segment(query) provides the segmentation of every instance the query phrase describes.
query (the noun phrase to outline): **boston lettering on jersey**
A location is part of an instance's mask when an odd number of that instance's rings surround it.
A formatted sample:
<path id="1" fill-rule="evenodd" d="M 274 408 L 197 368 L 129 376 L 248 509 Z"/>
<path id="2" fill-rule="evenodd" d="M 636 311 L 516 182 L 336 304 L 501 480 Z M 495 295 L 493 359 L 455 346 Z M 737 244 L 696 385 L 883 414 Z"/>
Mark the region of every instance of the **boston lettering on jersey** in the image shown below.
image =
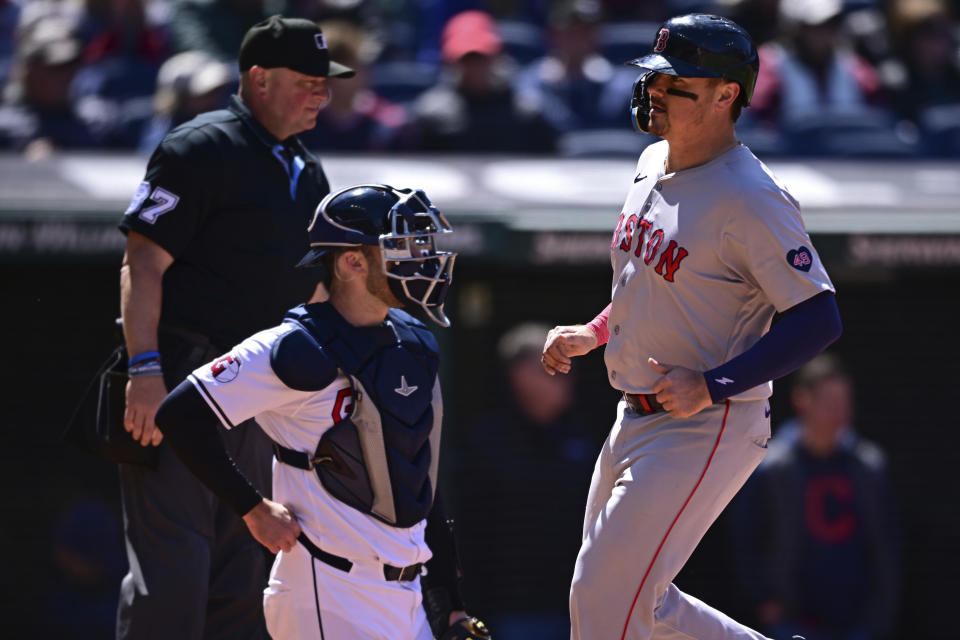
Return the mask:
<path id="1" fill-rule="evenodd" d="M 663 243 L 664 233 L 662 229 L 657 229 L 650 233 L 652 226 L 651 222 L 634 214 L 628 216 L 621 212 L 611 245 L 612 249 L 617 247 L 619 240 L 619 248 L 625 252 L 629 252 L 633 246 L 633 237 L 636 232 L 637 240 L 634 255 L 638 258 L 642 258 L 645 265 L 651 265 L 659 252 L 659 257 L 654 268 L 657 274 L 661 275 L 667 282 L 674 282 L 675 275 L 680 266 L 682 260 L 688 255 L 688 251 L 682 247 L 674 240 L 670 240 L 661 253 L 660 249 Z"/>

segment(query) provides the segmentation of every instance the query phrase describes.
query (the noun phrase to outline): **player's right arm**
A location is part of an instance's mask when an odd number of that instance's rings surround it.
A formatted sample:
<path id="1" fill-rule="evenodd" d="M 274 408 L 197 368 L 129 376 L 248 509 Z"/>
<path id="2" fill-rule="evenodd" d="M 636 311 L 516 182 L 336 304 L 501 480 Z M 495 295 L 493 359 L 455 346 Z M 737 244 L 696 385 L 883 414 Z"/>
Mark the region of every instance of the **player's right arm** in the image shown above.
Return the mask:
<path id="1" fill-rule="evenodd" d="M 606 343 L 609 336 L 606 328 L 610 310 L 610 304 L 587 325 L 571 325 L 557 326 L 548 332 L 541 360 L 544 369 L 551 375 L 558 373 L 569 373 L 571 366 L 572 358 L 583 355 Z"/>
<path id="2" fill-rule="evenodd" d="M 158 350 L 157 333 L 161 308 L 163 275 L 173 261 L 173 257 L 161 246 L 137 232 L 130 231 L 127 236 L 127 243 L 120 274 L 120 294 L 124 337 L 130 357 Z M 157 445 L 162 441 L 162 432 L 155 428 L 154 416 L 160 403 L 167 394 L 162 375 L 130 377 L 126 389 L 126 404 L 124 416 L 124 427 L 142 446 Z"/>
<path id="3" fill-rule="evenodd" d="M 300 534 L 300 528 L 294 515 L 287 507 L 263 497 L 237 467 L 225 449 L 218 431 L 219 421 L 193 383 L 186 379 L 173 390 L 161 404 L 156 414 L 156 422 L 164 432 L 169 444 L 184 463 L 206 486 L 224 502 L 232 507 L 243 519 L 254 538 L 274 553 L 291 550 Z"/>
<path id="4" fill-rule="evenodd" d="M 151 156 L 143 181 L 136 190 L 119 226 L 127 236 L 127 245 L 121 269 L 121 312 L 127 352 L 130 358 L 158 351 L 158 328 L 162 305 L 162 280 L 165 272 L 191 241 L 211 206 L 211 194 L 220 183 L 216 147 L 207 139 L 186 131 L 169 134 Z M 155 411 L 167 392 L 162 375 L 131 376 L 126 390 L 125 429 L 144 446 L 159 444 L 163 436 L 154 423 Z M 148 373 L 158 374 L 160 366 Z"/>
<path id="5" fill-rule="evenodd" d="M 281 416 L 294 416 L 309 399 L 336 379 L 339 370 L 307 333 L 287 323 L 250 336 L 224 355 L 196 369 L 170 393 L 160 406 L 156 420 L 170 446 L 190 471 L 225 503 L 230 505 L 244 520 L 254 538 L 273 552 L 289 551 L 300 534 L 300 528 L 293 513 L 285 506 L 263 498 L 236 466 L 224 447 L 218 428 L 233 429 L 251 418 L 270 413 Z M 290 447 L 284 428 L 268 420 L 261 420 L 258 426 L 274 441 Z"/>

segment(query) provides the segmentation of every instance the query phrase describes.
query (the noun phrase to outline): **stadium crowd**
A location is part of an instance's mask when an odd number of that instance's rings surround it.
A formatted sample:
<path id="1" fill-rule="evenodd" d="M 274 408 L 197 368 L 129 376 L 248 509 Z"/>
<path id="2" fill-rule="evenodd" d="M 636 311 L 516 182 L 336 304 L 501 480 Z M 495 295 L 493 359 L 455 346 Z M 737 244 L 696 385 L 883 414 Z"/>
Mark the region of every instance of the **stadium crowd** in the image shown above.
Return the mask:
<path id="1" fill-rule="evenodd" d="M 753 102 L 738 124 L 739 136 L 760 155 L 892 156 L 952 156 L 960 152 L 960 57 L 957 3 L 946 0 L 653 0 L 428 0 L 0 0 L 0 148 L 38 156 L 55 149 L 152 150 L 168 129 L 200 112 L 223 105 L 238 83 L 234 57 L 246 28 L 274 12 L 320 21 L 334 57 L 361 71 L 355 79 L 331 81 L 334 97 L 305 141 L 319 151 L 498 152 L 574 156 L 635 155 L 649 140 L 623 135 L 629 126 L 626 110 L 637 71 L 621 64 L 647 50 L 659 23 L 670 15 L 694 11 L 724 14 L 746 26 L 760 46 L 761 72 Z"/>

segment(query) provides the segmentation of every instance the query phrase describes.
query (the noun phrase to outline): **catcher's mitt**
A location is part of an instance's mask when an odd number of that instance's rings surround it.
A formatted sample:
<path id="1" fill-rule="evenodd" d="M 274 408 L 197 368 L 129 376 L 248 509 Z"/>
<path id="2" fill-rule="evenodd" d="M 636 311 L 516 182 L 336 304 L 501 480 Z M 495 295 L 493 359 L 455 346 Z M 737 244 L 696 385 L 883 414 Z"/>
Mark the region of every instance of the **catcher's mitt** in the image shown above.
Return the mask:
<path id="1" fill-rule="evenodd" d="M 491 636 L 485 624 L 475 617 L 469 617 L 461 620 L 450 627 L 440 636 L 438 640 L 491 640 Z"/>

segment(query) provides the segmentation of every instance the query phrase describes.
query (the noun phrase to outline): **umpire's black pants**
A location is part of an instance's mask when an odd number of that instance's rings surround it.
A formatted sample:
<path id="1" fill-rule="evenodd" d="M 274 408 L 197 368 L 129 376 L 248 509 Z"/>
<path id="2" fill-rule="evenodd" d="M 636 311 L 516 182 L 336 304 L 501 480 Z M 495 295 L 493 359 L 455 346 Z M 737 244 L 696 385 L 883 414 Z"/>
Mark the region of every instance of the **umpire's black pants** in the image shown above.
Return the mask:
<path id="1" fill-rule="evenodd" d="M 229 506 L 220 502 L 184 465 L 165 442 L 158 447 L 158 470 L 127 464 L 120 465 L 121 493 L 129 571 L 122 581 L 117 616 L 117 638 L 122 640 L 267 639 L 261 596 L 266 582 L 265 551 L 250 535 L 244 523 Z M 267 497 L 271 486 L 271 446 L 266 434 L 251 420 L 228 431 L 220 430 L 228 451 L 252 483 Z M 168 390 L 174 388 L 192 370 L 221 354 L 220 349 L 161 334 L 160 345 Z"/>

